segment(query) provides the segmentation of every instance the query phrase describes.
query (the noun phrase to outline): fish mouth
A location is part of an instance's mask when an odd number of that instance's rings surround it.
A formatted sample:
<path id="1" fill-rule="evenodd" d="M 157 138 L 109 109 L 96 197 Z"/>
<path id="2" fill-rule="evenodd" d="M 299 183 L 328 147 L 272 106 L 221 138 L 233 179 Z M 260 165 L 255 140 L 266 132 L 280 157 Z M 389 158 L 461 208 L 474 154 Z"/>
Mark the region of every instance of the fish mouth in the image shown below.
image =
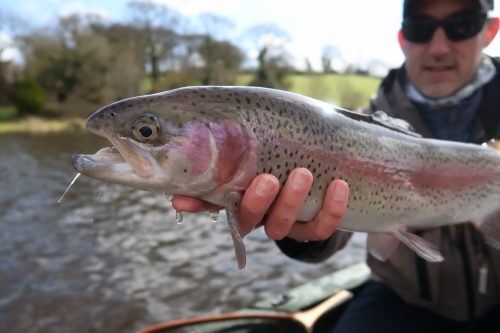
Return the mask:
<path id="1" fill-rule="evenodd" d="M 127 162 L 123 156 L 119 151 L 113 151 L 113 147 L 106 147 L 108 148 L 103 148 L 94 154 L 90 155 L 78 154 L 80 155 L 74 155 L 72 159 L 73 167 L 79 172 L 85 174 L 89 170 L 94 170 L 113 169 L 117 171 L 128 172 L 134 172 L 131 166 Z"/>
<path id="2" fill-rule="evenodd" d="M 73 166 L 77 171 L 85 175 L 98 179 L 106 181 L 114 181 L 125 178 L 147 178 L 153 175 L 153 167 L 147 152 L 135 143 L 126 138 L 122 138 L 116 135 L 106 136 L 111 142 L 113 146 L 100 149 L 99 151 L 91 155 L 84 155 L 82 154 L 73 156 L 72 160 Z"/>

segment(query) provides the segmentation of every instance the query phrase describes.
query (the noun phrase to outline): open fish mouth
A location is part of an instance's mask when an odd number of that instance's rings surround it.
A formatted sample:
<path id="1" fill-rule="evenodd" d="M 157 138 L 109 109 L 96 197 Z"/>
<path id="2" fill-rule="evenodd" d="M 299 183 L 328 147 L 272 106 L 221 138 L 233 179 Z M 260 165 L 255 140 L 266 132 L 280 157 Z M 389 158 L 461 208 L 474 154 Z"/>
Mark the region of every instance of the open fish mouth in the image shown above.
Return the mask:
<path id="1" fill-rule="evenodd" d="M 93 155 L 84 155 L 82 154 L 73 156 L 72 160 L 73 166 L 80 173 L 90 176 L 99 173 L 107 172 L 134 173 L 133 169 L 120 152 L 110 147 L 101 149 Z"/>
<path id="2" fill-rule="evenodd" d="M 127 174 L 131 176 L 142 178 L 147 178 L 153 175 L 153 168 L 147 152 L 139 146 L 119 137 L 109 138 L 113 145 L 102 149 L 92 155 L 76 155 L 72 157 L 73 166 L 77 171 L 85 175 L 106 181 L 110 174 Z"/>
<path id="3" fill-rule="evenodd" d="M 111 168 L 116 171 L 129 172 L 133 172 L 132 167 L 128 164 L 126 160 L 120 152 L 112 147 L 107 147 L 101 149 L 94 154 L 90 155 L 84 155 L 82 154 L 73 156 L 73 160 L 72 158 L 74 168 L 78 171 L 85 174 L 85 171 L 91 169 L 106 169 Z"/>

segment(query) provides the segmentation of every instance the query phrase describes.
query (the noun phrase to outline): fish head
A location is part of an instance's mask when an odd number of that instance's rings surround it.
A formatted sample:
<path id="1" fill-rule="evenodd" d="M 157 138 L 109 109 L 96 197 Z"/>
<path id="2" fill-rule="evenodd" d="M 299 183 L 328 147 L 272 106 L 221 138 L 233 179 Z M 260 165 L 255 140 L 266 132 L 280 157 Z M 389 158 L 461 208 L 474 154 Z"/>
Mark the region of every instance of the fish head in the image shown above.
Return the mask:
<path id="1" fill-rule="evenodd" d="M 112 144 L 112 148 L 103 148 L 93 155 L 77 155 L 73 157 L 73 166 L 79 172 L 92 178 L 145 190 L 193 196 L 201 196 L 215 189 L 226 182 L 231 178 L 245 154 L 247 142 L 244 130 L 231 112 L 228 112 L 206 97 L 201 98 L 198 87 L 189 87 L 152 95 L 137 97 L 114 103 L 95 112 L 87 119 L 87 129 L 96 134 L 107 138 Z"/>

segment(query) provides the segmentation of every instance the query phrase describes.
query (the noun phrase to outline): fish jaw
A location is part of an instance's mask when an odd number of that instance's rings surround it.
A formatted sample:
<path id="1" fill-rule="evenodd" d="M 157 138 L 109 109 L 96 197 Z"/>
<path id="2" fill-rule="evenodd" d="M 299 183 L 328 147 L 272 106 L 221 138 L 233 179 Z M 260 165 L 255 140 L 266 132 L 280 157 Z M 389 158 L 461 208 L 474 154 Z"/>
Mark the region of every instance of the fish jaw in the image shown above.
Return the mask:
<path id="1" fill-rule="evenodd" d="M 79 172 L 89 177 L 108 182 L 115 183 L 146 190 L 157 190 L 158 180 L 155 176 L 155 171 L 159 169 L 154 160 L 148 156 L 147 151 L 122 139 L 114 138 L 111 141 L 114 147 L 121 147 L 114 152 L 113 148 L 104 148 L 92 155 L 75 155 L 72 159 L 73 167 Z"/>

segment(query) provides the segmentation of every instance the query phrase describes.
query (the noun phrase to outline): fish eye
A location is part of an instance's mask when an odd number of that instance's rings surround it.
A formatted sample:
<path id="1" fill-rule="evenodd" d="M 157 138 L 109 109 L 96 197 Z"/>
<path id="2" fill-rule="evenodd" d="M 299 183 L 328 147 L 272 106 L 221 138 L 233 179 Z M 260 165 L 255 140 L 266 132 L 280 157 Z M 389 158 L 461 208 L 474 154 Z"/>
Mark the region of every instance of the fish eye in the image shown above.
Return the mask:
<path id="1" fill-rule="evenodd" d="M 149 114 L 144 114 L 137 118 L 132 127 L 133 134 L 135 138 L 139 141 L 144 142 L 149 142 L 157 138 L 159 131 L 159 123 L 155 115 Z"/>
<path id="2" fill-rule="evenodd" d="M 144 125 L 139 128 L 138 131 L 140 133 L 142 137 L 146 138 L 150 138 L 153 134 L 153 129 L 148 125 Z"/>

